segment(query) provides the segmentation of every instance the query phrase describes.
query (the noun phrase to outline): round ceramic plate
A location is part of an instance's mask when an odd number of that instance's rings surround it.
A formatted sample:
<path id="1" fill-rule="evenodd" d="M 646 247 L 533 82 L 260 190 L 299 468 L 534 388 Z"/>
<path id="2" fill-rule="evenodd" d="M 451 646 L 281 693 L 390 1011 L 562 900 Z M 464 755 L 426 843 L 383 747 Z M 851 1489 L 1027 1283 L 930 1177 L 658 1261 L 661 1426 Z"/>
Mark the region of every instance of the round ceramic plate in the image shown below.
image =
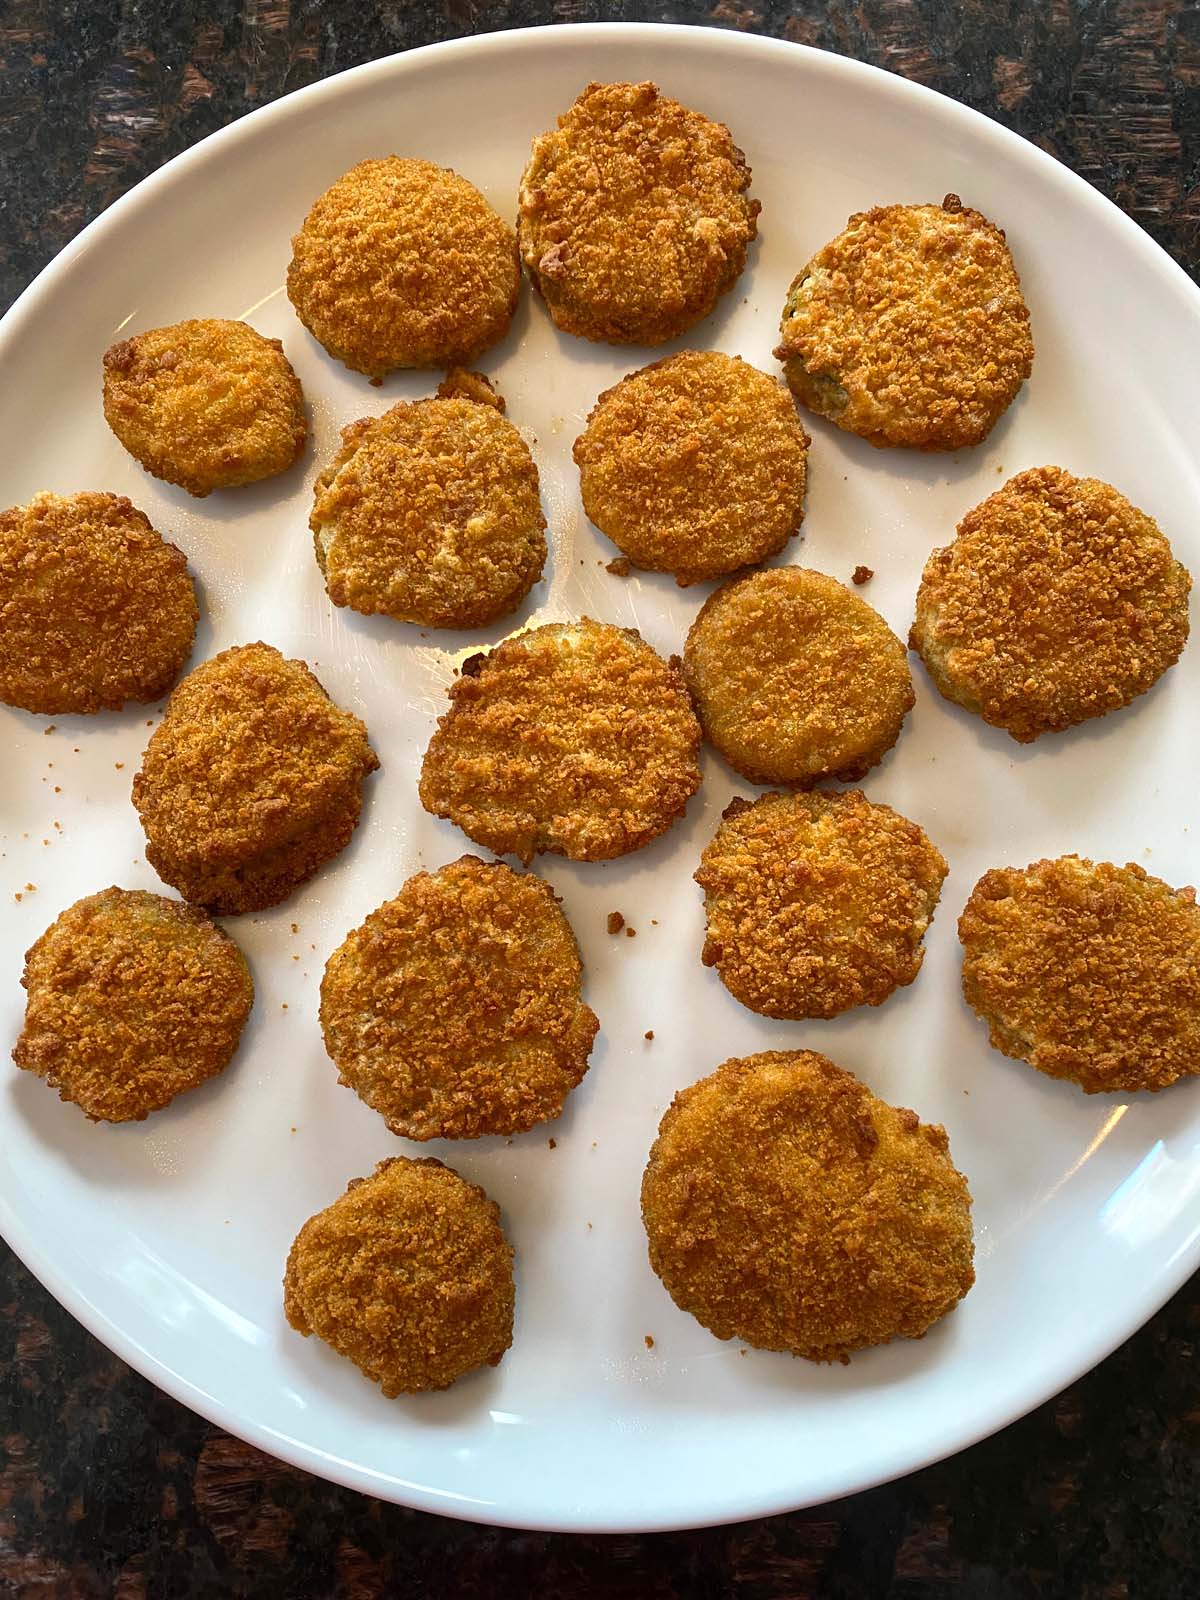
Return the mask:
<path id="1" fill-rule="evenodd" d="M 738 353 L 768 370 L 787 283 L 809 254 L 864 206 L 958 194 L 1007 229 L 1033 314 L 1034 378 L 983 447 L 951 457 L 877 451 L 815 420 L 804 536 L 782 555 L 846 580 L 860 562 L 876 570 L 865 596 L 905 635 L 923 562 L 966 510 L 1018 469 L 1052 462 L 1113 481 L 1153 515 L 1198 571 L 1200 295 L 1145 235 L 1083 182 L 1007 131 L 929 91 L 833 56 L 731 33 L 611 25 L 514 33 L 439 46 L 361 68 L 263 109 L 167 165 L 85 231 L 23 297 L 2 326 L 0 505 L 90 487 L 126 493 L 188 556 L 204 590 L 196 659 L 260 636 L 313 664 L 333 697 L 365 718 L 382 761 L 352 847 L 281 908 L 229 923 L 253 963 L 259 999 L 239 1057 L 223 1077 L 138 1126 L 93 1126 L 32 1076 L 8 1069 L 0 1083 L 0 1225 L 14 1248 L 72 1313 L 141 1373 L 218 1424 L 297 1465 L 373 1494 L 453 1516 L 553 1529 L 661 1529 L 774 1512 L 857 1490 L 955 1451 L 1018 1416 L 1099 1360 L 1161 1304 L 1200 1257 L 1200 1082 L 1152 1096 L 1090 1098 L 994 1053 L 960 996 L 956 916 L 982 870 L 1068 851 L 1141 864 L 1175 884 L 1193 877 L 1200 648 L 1130 709 L 1024 748 L 939 699 L 918 667 L 916 707 L 898 745 L 865 787 L 924 826 L 952 864 L 918 981 L 879 1009 L 797 1026 L 764 1021 L 739 1006 L 700 963 L 703 906 L 691 873 L 738 781 L 711 753 L 688 816 L 652 847 L 610 864 L 539 861 L 578 932 L 601 1032 L 588 1075 L 559 1122 L 515 1139 L 428 1146 L 499 1200 L 517 1255 L 516 1341 L 502 1363 L 438 1395 L 389 1401 L 326 1347 L 290 1332 L 280 1308 L 282 1263 L 299 1224 L 402 1144 L 335 1076 L 317 1029 L 317 985 L 330 950 L 415 869 L 454 860 L 470 842 L 418 805 L 417 767 L 458 662 L 513 628 L 582 613 L 638 628 L 663 653 L 677 651 L 707 589 L 605 571 L 614 551 L 583 516 L 570 449 L 598 392 L 651 356 L 560 337 L 527 289 L 510 336 L 487 362 L 538 459 L 552 546 L 545 584 L 504 628 L 442 635 L 335 610 L 324 596 L 306 523 L 312 479 L 346 421 L 431 390 L 437 375 L 398 375 L 377 390 L 328 359 L 295 319 L 282 288 L 292 235 L 315 195 L 358 159 L 397 151 L 456 167 L 510 217 L 528 147 L 590 80 L 645 79 L 729 125 L 752 165 L 762 231 L 738 288 L 680 343 Z M 730 1056 L 793 1045 L 823 1050 L 886 1098 L 943 1124 L 975 1196 L 978 1285 L 931 1335 L 822 1367 L 717 1341 L 674 1307 L 648 1267 L 638 1207 L 639 1174 L 671 1095 Z M 99 401 L 101 353 L 120 334 L 194 315 L 241 317 L 283 341 L 312 405 L 313 447 L 286 478 L 198 502 L 145 476 L 105 428 Z M 47 721 L 0 707 L 0 1034 L 6 1047 L 20 1028 L 22 952 L 63 907 L 100 886 L 158 887 L 128 795 L 152 712 Z M 638 936 L 609 937 L 605 917 L 619 909 Z"/>

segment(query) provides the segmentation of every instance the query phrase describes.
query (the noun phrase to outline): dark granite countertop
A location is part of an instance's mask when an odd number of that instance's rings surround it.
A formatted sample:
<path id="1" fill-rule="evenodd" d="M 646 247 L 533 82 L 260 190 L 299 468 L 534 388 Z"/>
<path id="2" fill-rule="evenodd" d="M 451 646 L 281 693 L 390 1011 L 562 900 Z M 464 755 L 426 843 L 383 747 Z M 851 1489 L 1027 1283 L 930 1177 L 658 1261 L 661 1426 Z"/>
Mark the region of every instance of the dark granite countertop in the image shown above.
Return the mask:
<path id="1" fill-rule="evenodd" d="M 1028 1595 L 1110 1600 L 1200 1596 L 1200 1406 L 1192 1357 L 1200 1329 L 1200 1279 L 1194 1280 L 1132 1340 L 1090 1375 L 994 1439 L 898 1483 L 821 1508 L 723 1529 L 661 1536 L 579 1537 L 515 1533 L 461 1524 L 371 1501 L 286 1468 L 213 1428 L 150 1387 L 85 1333 L 0 1245 L 0 1595 L 18 1600 L 184 1600 L 212 1596 L 350 1600 L 517 1594 L 755 1600 L 875 1600 L 999 1600 Z M 1200 276 L 1200 9 L 1195 0 L 722 0 L 654 4 L 461 0 L 11 0 L 0 6 L 0 306 L 6 304 L 84 223 L 167 158 L 249 109 L 342 68 L 440 38 L 547 22 L 648 19 L 756 30 L 855 56 L 950 93 L 1032 138 L 1121 204 L 1195 276 Z"/>

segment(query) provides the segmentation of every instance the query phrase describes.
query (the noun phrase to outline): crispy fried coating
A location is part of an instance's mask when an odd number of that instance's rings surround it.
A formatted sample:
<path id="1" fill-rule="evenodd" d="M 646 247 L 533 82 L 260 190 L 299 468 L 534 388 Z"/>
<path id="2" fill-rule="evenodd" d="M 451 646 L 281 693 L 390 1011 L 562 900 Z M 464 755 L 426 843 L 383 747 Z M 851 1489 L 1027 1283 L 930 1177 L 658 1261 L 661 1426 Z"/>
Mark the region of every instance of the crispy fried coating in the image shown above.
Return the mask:
<path id="1" fill-rule="evenodd" d="M 310 524 L 329 596 L 335 604 L 424 626 L 466 628 L 482 626 L 515 609 L 541 575 L 547 551 L 537 468 L 520 433 L 494 405 L 458 396 L 399 403 L 381 416 L 352 423 L 342 431 L 342 448 L 317 481 Z"/>
<path id="2" fill-rule="evenodd" d="M 1021 472 L 965 516 L 951 545 L 933 551 L 924 569 L 910 638 L 940 693 L 1024 743 L 1119 708 L 1149 689 L 1177 660 L 1188 637 L 1189 576 L 1154 521 L 1107 483 L 1050 466 Z"/>
<path id="3" fill-rule="evenodd" d="M 398 895 L 370 915 L 330 957 L 321 986 L 320 1018 L 326 1046 L 343 1082 L 382 1115 L 393 1133 L 417 1140 L 515 1134 L 560 1114 L 566 1096 L 584 1076 L 599 1021 L 581 999 L 582 967 L 575 936 L 548 883 L 502 865 L 466 856 L 432 873 L 420 872 L 406 882 Z"/>
<path id="4" fill-rule="evenodd" d="M 678 1093 L 664 1116 L 643 1177 L 642 1210 L 652 1267 L 677 1305 L 717 1336 L 818 1361 L 847 1360 L 851 1352 L 898 1338 L 920 1338 L 961 1300 L 974 1283 L 970 1193 L 951 1159 L 945 1130 L 875 1097 L 860 1081 L 819 1054 L 806 1051 L 770 1051 L 725 1062 L 714 1073 Z"/>
<path id="5" fill-rule="evenodd" d="M 1002 230 L 949 194 L 941 205 L 894 205 L 852 215 L 845 231 L 821 249 L 793 280 L 785 305 L 777 354 L 793 393 L 810 409 L 878 446 L 905 446 L 925 450 L 954 450 L 982 442 L 1031 373 L 1034 350 L 1018 276 Z"/>
<path id="6" fill-rule="evenodd" d="M 841 793 L 770 793 L 751 803 L 737 798 L 729 805 L 694 877 L 705 893 L 707 932 L 701 960 L 716 970 L 731 994 L 752 1011 L 777 1019 L 829 1018 L 860 1005 L 876 1006 L 915 979 L 923 960 L 922 939 L 935 910 L 948 864 L 918 825 L 855 790 Z"/>
<path id="7" fill-rule="evenodd" d="M 503 1232 L 499 1208 L 482 1189 L 433 1158 L 392 1157 L 379 1163 L 371 1176 L 352 1180 L 343 1195 L 304 1224 L 290 1249 L 284 1280 L 284 1310 L 291 1327 L 306 1337 L 313 1333 L 354 1364 L 389 1397 L 445 1389 L 476 1367 L 497 1365 L 512 1342 L 514 1305 L 513 1252 Z"/>
<path id="8" fill-rule="evenodd" d="M 520 185 L 518 234 L 522 258 L 560 330 L 607 343 L 657 345 L 677 336 L 709 313 L 743 271 L 748 243 L 755 238 L 759 202 L 746 198 L 752 173 L 727 128 L 661 94 L 653 83 L 589 84 L 553 130 L 537 138 Z"/>
<path id="9" fill-rule="evenodd" d="M 189 900 L 224 914 L 264 909 L 281 901 L 347 844 L 360 814 L 362 779 L 379 765 L 361 720 L 335 706 L 303 661 L 288 660 L 272 647 L 260 642 L 225 650 L 196 669 L 178 686 L 149 742 L 133 787 L 133 798 L 147 836 L 147 861 Z"/>
<path id="10" fill-rule="evenodd" d="M 27 953 L 22 983 L 27 992 L 25 1024 L 12 1055 L 18 1066 L 39 1076 L 93 1120 L 112 1122 L 139 1120 L 224 1070 L 234 1054 L 254 999 L 253 981 L 239 947 L 201 910 L 155 894 L 112 887 L 82 899 L 63 912 Z"/>
<path id="11" fill-rule="evenodd" d="M 485 374 L 457 366 L 451 368 L 444 379 L 437 385 L 436 396 L 440 398 L 464 398 L 491 406 L 502 414 L 506 412 L 506 403 L 504 398 Z"/>
<path id="12" fill-rule="evenodd" d="M 726 574 L 777 553 L 798 530 L 803 516 L 808 439 L 785 387 L 741 359 L 716 352 L 691 351 L 672 356 L 629 375 L 599 397 L 574 448 L 584 507 L 590 519 L 640 568 L 673 573 L 681 585 Z"/>
<path id="13" fill-rule="evenodd" d="M 278 340 L 268 339 L 243 322 L 223 319 L 194 319 L 140 333 L 113 345 L 103 357 L 103 403 L 105 417 L 117 438 L 151 475 L 182 487 L 195 497 L 269 478 L 287 470 L 300 458 L 308 435 L 302 388 Z"/>
<path id="14" fill-rule="evenodd" d="M 892 746 L 915 699 L 904 647 L 869 603 L 829 576 L 796 566 L 757 572 L 725 584 L 708 598 L 689 631 L 684 654 L 684 673 L 707 737 L 736 770 L 755 783 L 780 783 L 807 788 L 820 778 L 859 780 Z"/>
<path id="15" fill-rule="evenodd" d="M 635 631 L 583 619 L 576 622 L 546 625 L 508 639 L 486 655 L 471 658 L 450 688 L 451 708 L 440 720 L 424 758 L 419 795 L 427 812 L 452 820 L 477 843 L 500 854 L 513 853 L 528 864 L 536 852 L 548 851 L 579 860 L 605 860 L 636 850 L 665 831 L 683 811 L 700 782 L 700 729 L 678 667 L 663 660 Z"/>
<path id="16" fill-rule="evenodd" d="M 327 352 L 353 370 L 379 379 L 395 368 L 434 368 L 468 365 L 505 335 L 517 306 L 520 275 L 515 234 L 474 185 L 452 171 L 425 161 L 394 157 L 357 163 L 318 198 L 295 237 L 286 290 L 300 319 Z"/>
<path id="17" fill-rule="evenodd" d="M 65 497 L 42 491 L 27 505 L 0 512 L 0 701 L 42 714 L 90 713 L 161 698 L 174 682 L 191 651 L 199 612 L 193 583 L 183 552 L 165 540 L 127 499 L 106 493 L 86 492 Z"/>
<path id="18" fill-rule="evenodd" d="M 1124 867 L 1071 855 L 1038 861 L 1024 869 L 1002 868 L 986 872 L 976 885 L 959 919 L 958 932 L 964 949 L 963 988 L 968 1004 L 987 1022 L 992 1046 L 1052 1077 L 1071 1080 L 1088 1093 L 1155 1091 L 1200 1071 L 1200 914 L 1193 887 L 1173 889 L 1132 862 Z"/>

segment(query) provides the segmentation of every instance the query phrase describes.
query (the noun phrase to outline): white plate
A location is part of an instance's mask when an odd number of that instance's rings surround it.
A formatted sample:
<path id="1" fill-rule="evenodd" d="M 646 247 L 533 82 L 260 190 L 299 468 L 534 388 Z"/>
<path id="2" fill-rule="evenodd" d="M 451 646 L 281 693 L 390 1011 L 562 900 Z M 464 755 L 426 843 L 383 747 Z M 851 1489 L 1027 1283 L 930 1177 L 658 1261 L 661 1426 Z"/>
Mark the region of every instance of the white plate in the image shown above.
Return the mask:
<path id="1" fill-rule="evenodd" d="M 1112 480 L 1157 518 L 1194 571 L 1200 570 L 1194 425 L 1200 412 L 1200 296 L 1164 254 L 1089 186 L 1007 131 L 925 89 L 833 56 L 731 33 L 620 26 L 536 30 L 443 45 L 361 68 L 262 110 L 171 163 L 84 230 L 4 322 L 1 504 L 94 486 L 126 493 L 188 554 L 205 590 L 197 657 L 260 636 L 312 662 L 333 696 L 365 717 L 383 763 L 352 847 L 285 906 L 229 924 L 253 962 L 259 998 L 241 1055 L 224 1077 L 137 1127 L 94 1127 L 31 1076 L 8 1070 L 0 1084 L 0 1225 L 15 1249 L 70 1311 L 136 1369 L 217 1424 L 296 1464 L 367 1492 L 455 1516 L 556 1529 L 658 1529 L 770 1513 L 854 1491 L 956 1450 L 1021 1414 L 1096 1362 L 1155 1310 L 1198 1263 L 1200 1082 L 1154 1097 L 1090 1098 L 994 1054 L 959 996 L 955 917 L 981 870 L 1071 850 L 1145 865 L 1175 884 L 1195 876 L 1189 818 L 1196 789 L 1200 648 L 1131 709 L 1025 749 L 941 701 L 917 670 L 918 704 L 896 750 L 866 787 L 924 825 L 952 863 L 920 979 L 882 1007 L 823 1024 L 772 1024 L 741 1008 L 700 964 L 702 901 L 690 875 L 736 783 L 713 757 L 686 819 L 650 848 L 611 865 L 541 861 L 579 933 L 601 1031 L 590 1072 L 559 1123 L 516 1139 L 431 1147 L 499 1200 L 518 1256 L 516 1343 L 501 1365 L 438 1396 L 387 1402 L 347 1363 L 284 1325 L 278 1280 L 299 1223 L 400 1144 L 335 1077 L 316 1027 L 317 982 L 330 949 L 415 868 L 456 858 L 469 842 L 419 809 L 415 770 L 457 661 L 501 633 L 441 636 L 333 610 L 323 594 L 306 525 L 310 481 L 344 421 L 430 389 L 430 376 L 395 377 L 380 391 L 328 360 L 295 320 L 281 288 L 293 233 L 312 198 L 356 159 L 399 150 L 456 167 L 510 216 L 527 148 L 589 79 L 654 78 L 670 93 L 728 123 L 752 164 L 763 229 L 738 290 L 681 343 L 738 352 L 767 369 L 787 282 L 807 256 L 867 204 L 959 194 L 1007 228 L 1033 313 L 1034 378 L 984 447 L 949 458 L 876 451 L 816 421 L 805 537 L 783 555 L 846 579 L 860 561 L 877 570 L 866 595 L 903 635 L 923 561 L 967 509 L 1019 468 L 1053 462 Z M 670 1095 L 724 1059 L 772 1045 L 824 1050 L 884 1096 L 944 1125 L 975 1195 L 978 1286 L 932 1334 L 825 1368 L 717 1342 L 674 1307 L 648 1268 L 638 1212 L 638 1176 Z M 198 502 L 145 476 L 109 435 L 98 404 L 101 353 L 119 333 L 194 315 L 242 317 L 283 340 L 311 401 L 316 447 L 287 478 Z M 147 712 L 46 722 L 0 707 L 0 1038 L 19 1030 L 21 952 L 66 904 L 109 883 L 157 888 L 127 791 L 147 734 Z M 603 571 L 613 551 L 583 517 L 569 448 L 597 393 L 648 357 L 558 336 L 528 291 L 511 335 L 488 364 L 535 445 L 552 536 L 548 579 L 518 623 L 586 613 L 639 627 L 661 651 L 677 650 L 705 591 Z M 608 911 L 623 911 L 637 939 L 607 936 Z"/>

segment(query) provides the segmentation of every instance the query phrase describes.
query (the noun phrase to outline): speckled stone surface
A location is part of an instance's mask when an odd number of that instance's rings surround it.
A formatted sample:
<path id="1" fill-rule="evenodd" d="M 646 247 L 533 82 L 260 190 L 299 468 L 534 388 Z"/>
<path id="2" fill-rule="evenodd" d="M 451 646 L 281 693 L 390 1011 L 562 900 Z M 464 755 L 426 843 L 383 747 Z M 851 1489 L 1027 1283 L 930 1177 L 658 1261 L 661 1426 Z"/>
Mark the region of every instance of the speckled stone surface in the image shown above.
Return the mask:
<path id="1" fill-rule="evenodd" d="M 191 1600 L 203 1596 L 283 1600 L 537 1596 L 634 1600 L 877 1600 L 1007 1600 L 1030 1595 L 1085 1600 L 1191 1600 L 1200 1594 L 1200 1391 L 1193 1354 L 1200 1332 L 1200 1281 L 1193 1281 L 1146 1328 L 1091 1375 L 992 1440 L 896 1484 L 814 1510 L 707 1532 L 637 1537 L 556 1537 L 472 1527 L 370 1501 L 281 1466 L 198 1419 L 148 1386 L 81 1330 L 0 1245 L 0 1595 L 18 1600 Z M 1083 174 L 1143 224 L 1194 276 L 1200 276 L 1200 7 L 1192 0 L 738 0 L 653 5 L 406 0 L 10 0 L 0 6 L 0 303 L 6 304 L 88 219 L 172 155 L 251 108 L 347 66 L 440 38 L 547 22 L 659 19 L 748 29 L 844 52 L 943 90 L 1015 128 Z"/>

